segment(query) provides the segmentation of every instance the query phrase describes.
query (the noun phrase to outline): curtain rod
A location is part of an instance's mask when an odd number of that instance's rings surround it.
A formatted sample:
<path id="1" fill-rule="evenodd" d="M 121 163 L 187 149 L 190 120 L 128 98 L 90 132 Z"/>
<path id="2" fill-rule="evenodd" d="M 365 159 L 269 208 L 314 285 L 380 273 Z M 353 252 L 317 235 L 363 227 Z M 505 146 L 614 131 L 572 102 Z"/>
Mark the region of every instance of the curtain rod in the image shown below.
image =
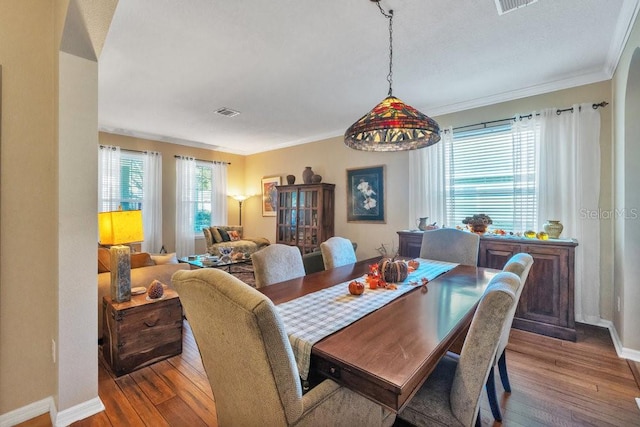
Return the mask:
<path id="1" fill-rule="evenodd" d="M 150 152 L 153 153 L 157 153 L 156 151 L 150 150 L 138 150 L 121 148 L 120 146 L 120 151 L 145 154 Z M 102 149 L 107 148 L 111 148 L 115 150 L 116 147 L 114 146 L 110 146 L 100 145 L 98 146 Z"/>
<path id="2" fill-rule="evenodd" d="M 217 161 L 199 159 L 195 158 L 195 160 L 203 162 L 207 162 L 220 164 L 224 164 L 231 165 L 231 162 Z M 154 151 L 147 151 L 128 149 L 120 148 L 121 151 L 125 151 L 129 152 L 140 153 L 145 154 L 149 152 L 156 152 Z M 175 155 L 175 158 L 187 157 L 189 156 L 185 156 Z M 109 148 L 109 146 L 100 145 L 99 147 L 102 148 Z"/>
<path id="3" fill-rule="evenodd" d="M 207 162 L 217 164 L 222 164 L 231 165 L 231 162 L 217 161 L 210 160 L 206 160 L 195 158 L 194 159 L 194 160 L 202 162 Z M 190 158 L 190 156 L 188 156 L 174 155 L 174 158 L 186 158 L 184 157 Z"/>
<path id="4" fill-rule="evenodd" d="M 454 131 L 468 128 L 472 127 L 481 126 L 482 128 L 493 127 L 488 125 L 510 121 L 515 121 L 519 118 L 520 119 L 524 118 L 531 119 L 533 114 L 528 114 L 526 115 L 517 115 L 514 117 L 507 118 L 495 120 L 484 122 L 480 122 L 475 124 L 465 125 L 453 128 Z M 605 101 L 598 103 L 593 103 L 591 108 L 595 109 L 606 107 L 609 103 Z M 568 108 L 555 110 L 558 116 L 564 112 L 573 112 L 573 107 Z M 536 113 L 536 117 L 540 115 L 540 113 Z M 446 129 L 442 132 L 448 132 L 448 129 Z"/>

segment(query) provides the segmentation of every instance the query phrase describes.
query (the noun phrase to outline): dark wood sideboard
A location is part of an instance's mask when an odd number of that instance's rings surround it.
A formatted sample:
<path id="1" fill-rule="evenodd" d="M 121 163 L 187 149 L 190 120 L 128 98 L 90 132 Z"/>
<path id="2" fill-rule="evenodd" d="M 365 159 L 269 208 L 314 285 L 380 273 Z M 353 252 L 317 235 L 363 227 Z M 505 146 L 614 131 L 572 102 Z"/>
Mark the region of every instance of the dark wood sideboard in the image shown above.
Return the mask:
<path id="1" fill-rule="evenodd" d="M 578 243 L 574 240 L 549 240 L 545 241 L 523 238 L 507 238 L 482 235 L 480 241 L 478 266 L 502 269 L 510 257 L 521 252 L 526 252 L 533 256 L 534 262 L 520 299 L 513 323 L 513 327 L 520 329 L 566 340 L 576 341 L 574 311 L 574 268 L 575 248 Z M 415 257 L 419 256 L 423 232 L 419 231 L 399 231 L 399 256 Z"/>

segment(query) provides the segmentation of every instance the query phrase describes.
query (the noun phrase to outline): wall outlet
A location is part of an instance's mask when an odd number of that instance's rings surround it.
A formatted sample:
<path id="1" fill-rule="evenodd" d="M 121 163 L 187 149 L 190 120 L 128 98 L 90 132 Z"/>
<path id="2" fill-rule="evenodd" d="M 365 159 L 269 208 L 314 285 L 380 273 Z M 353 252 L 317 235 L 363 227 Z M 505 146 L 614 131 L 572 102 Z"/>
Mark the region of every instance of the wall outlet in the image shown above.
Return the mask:
<path id="1" fill-rule="evenodd" d="M 620 312 L 621 310 L 621 300 L 619 295 L 617 298 L 617 311 Z"/>
<path id="2" fill-rule="evenodd" d="M 56 361 L 56 343 L 55 339 L 52 338 L 51 343 L 51 349 L 52 361 L 55 365 Z"/>

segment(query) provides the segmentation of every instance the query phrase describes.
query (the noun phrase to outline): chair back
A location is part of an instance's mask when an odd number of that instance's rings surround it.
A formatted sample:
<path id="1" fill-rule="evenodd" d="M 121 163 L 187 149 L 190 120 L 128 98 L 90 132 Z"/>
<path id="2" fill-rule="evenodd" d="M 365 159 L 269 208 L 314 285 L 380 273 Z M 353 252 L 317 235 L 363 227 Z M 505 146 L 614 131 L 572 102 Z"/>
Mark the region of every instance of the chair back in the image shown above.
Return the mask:
<path id="1" fill-rule="evenodd" d="M 303 264 L 305 269 L 305 274 L 310 274 L 321 271 L 325 269 L 321 251 L 317 249 L 316 251 L 310 252 L 302 255 Z"/>
<path id="2" fill-rule="evenodd" d="M 520 284 L 520 279 L 514 273 L 502 272 L 493 277 L 478 305 L 464 343 L 454 377 L 450 395 L 451 409 L 455 417 L 465 426 L 473 426 L 479 410 L 480 397 L 494 361 L 500 337 L 510 309 L 516 304 L 515 295 Z"/>
<path id="3" fill-rule="evenodd" d="M 200 269 L 189 271 L 179 271 L 172 276 L 172 283 L 178 293 L 202 357 L 203 362 L 215 399 L 219 426 L 265 426 L 294 424 L 302 415 L 302 392 L 293 353 L 282 322 L 272 302 L 264 295 L 221 269 Z"/>
<path id="4" fill-rule="evenodd" d="M 420 258 L 477 266 L 478 260 L 480 237 L 476 234 L 452 228 L 442 228 L 424 232 L 422 242 L 420 253 Z"/>
<path id="5" fill-rule="evenodd" d="M 502 271 L 514 273 L 519 276 L 521 284 L 516 293 L 516 302 L 510 313 L 508 315 L 508 320 L 501 336 L 496 355 L 496 359 L 500 357 L 508 344 L 510 332 L 513 321 L 520 297 L 524 288 L 528 275 L 534 261 L 532 255 L 525 253 L 519 253 L 512 256 L 508 261 Z"/>
<path id="6" fill-rule="evenodd" d="M 325 241 L 320 244 L 325 269 L 329 269 L 338 267 L 349 264 L 355 263 L 357 260 L 355 253 L 354 246 L 350 240 L 342 237 L 334 236 Z"/>
<path id="7" fill-rule="evenodd" d="M 282 244 L 272 244 L 255 252 L 251 255 L 254 271 L 256 288 L 287 280 L 305 275 L 305 270 L 300 251 L 296 246 L 290 246 Z"/>

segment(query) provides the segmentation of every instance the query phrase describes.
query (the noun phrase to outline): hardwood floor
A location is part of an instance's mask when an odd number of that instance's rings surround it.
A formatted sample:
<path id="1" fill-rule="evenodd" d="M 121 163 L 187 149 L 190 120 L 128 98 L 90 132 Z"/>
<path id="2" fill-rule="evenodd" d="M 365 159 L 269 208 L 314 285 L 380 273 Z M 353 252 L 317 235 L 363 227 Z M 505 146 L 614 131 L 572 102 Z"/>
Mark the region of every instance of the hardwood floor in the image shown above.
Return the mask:
<path id="1" fill-rule="evenodd" d="M 503 423 L 493 422 L 485 394 L 482 399 L 481 414 L 483 426 L 549 426 L 640 426 L 640 411 L 634 399 L 640 396 L 640 388 L 634 377 L 633 368 L 638 373 L 638 364 L 617 357 L 607 330 L 586 325 L 578 325 L 578 340 L 574 343 L 512 329 L 507 355 L 507 362 L 513 393 L 504 395 L 499 379 L 496 386 L 503 414 Z M 99 394 L 106 408 L 104 412 L 73 424 L 79 426 L 217 426 L 214 400 L 189 325 L 185 322 L 182 354 L 116 379 L 101 361 L 99 371 Z M 51 426 L 48 414 L 20 425 L 27 427 Z"/>

